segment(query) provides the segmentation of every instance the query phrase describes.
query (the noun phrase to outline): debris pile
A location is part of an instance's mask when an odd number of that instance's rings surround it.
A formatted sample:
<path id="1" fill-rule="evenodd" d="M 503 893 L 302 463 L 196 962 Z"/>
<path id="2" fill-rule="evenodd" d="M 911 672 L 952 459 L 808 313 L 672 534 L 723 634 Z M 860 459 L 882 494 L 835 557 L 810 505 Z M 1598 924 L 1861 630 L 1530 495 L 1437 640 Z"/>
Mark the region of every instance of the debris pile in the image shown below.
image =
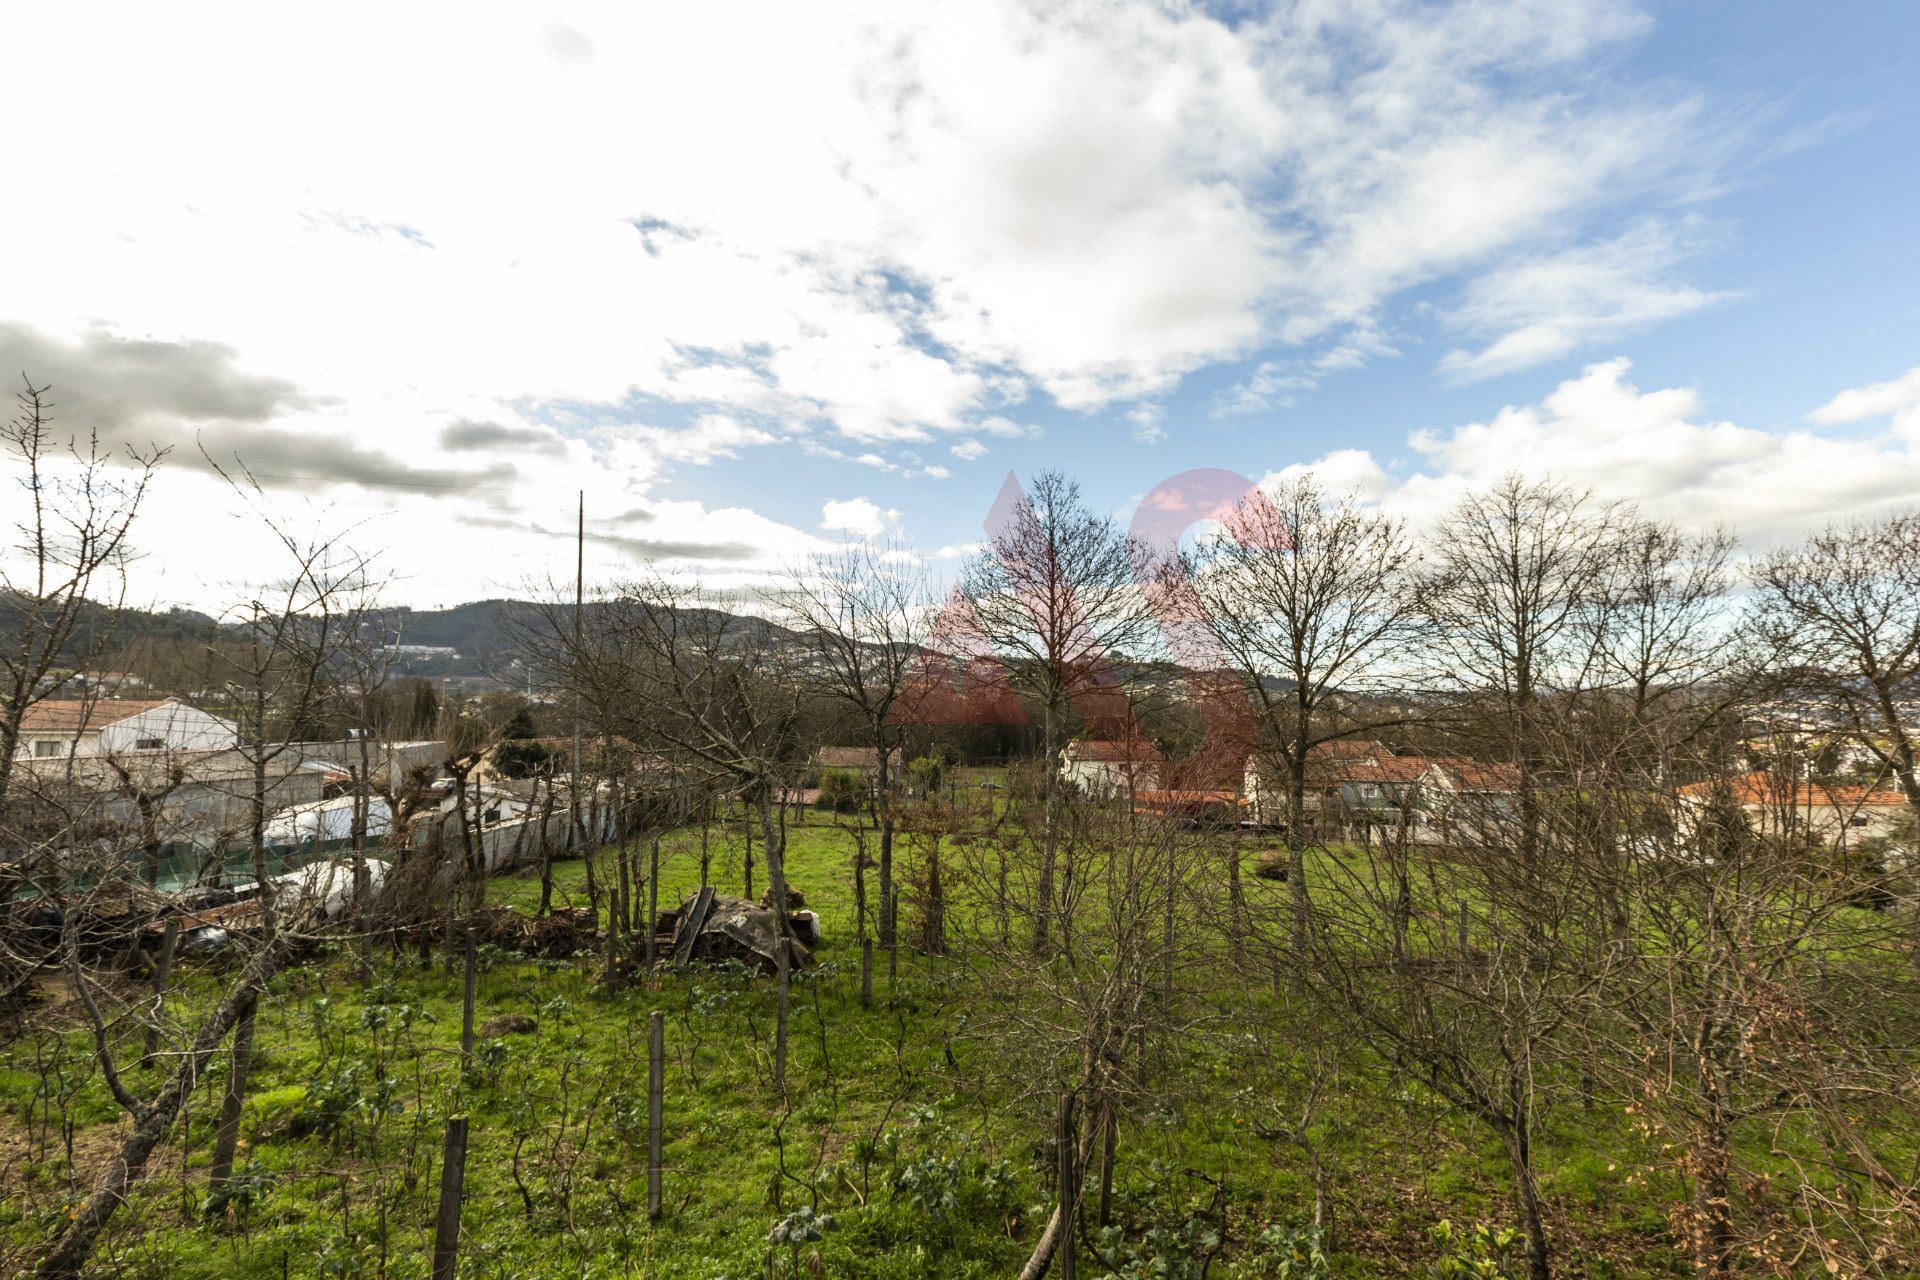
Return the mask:
<path id="1" fill-rule="evenodd" d="M 559 908 L 546 917 L 529 916 L 511 907 L 497 906 L 484 909 L 469 919 L 470 926 L 479 942 L 533 958 L 563 959 L 593 947 L 597 933 L 595 914 L 590 908 Z"/>
<path id="2" fill-rule="evenodd" d="M 781 939 L 775 911 L 742 898 L 718 895 L 708 887 L 687 898 L 680 907 L 660 912 L 655 933 L 656 945 L 675 963 L 722 963 L 733 960 L 773 974 L 777 968 L 778 946 L 785 942 L 791 970 L 805 967 L 811 960 L 810 945 L 817 945 L 819 938 L 818 918 L 811 912 L 791 912 L 788 937 Z"/>

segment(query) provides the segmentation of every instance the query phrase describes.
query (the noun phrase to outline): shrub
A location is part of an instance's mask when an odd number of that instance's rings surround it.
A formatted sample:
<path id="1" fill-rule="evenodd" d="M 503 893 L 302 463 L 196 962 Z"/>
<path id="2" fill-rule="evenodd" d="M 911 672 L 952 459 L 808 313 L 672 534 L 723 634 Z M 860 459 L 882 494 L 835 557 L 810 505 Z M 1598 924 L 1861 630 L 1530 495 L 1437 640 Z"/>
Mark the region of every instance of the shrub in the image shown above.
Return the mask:
<path id="1" fill-rule="evenodd" d="M 848 813 L 856 812 L 868 792 L 864 775 L 856 769 L 828 768 L 822 771 L 819 780 L 819 805 L 837 812 Z"/>
<path id="2" fill-rule="evenodd" d="M 499 744 L 494 753 L 494 763 L 505 777 L 516 779 L 547 775 L 552 769 L 556 753 L 548 746 L 536 741 L 519 738 L 511 738 Z"/>
<path id="3" fill-rule="evenodd" d="M 914 759 L 907 765 L 913 791 L 920 796 L 932 796 L 944 782 L 947 767 L 946 762 L 941 756 L 922 756 Z"/>

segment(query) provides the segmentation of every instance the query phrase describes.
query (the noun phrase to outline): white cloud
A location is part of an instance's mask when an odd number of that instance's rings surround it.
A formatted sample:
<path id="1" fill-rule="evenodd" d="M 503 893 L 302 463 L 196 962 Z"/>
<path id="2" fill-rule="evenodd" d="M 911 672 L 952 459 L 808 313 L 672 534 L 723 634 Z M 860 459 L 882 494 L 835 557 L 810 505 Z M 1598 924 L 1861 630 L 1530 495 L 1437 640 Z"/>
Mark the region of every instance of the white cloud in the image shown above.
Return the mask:
<path id="1" fill-rule="evenodd" d="M 1003 416 L 995 415 L 984 418 L 973 424 L 973 429 L 994 436 L 1013 439 L 1024 438 L 1039 439 L 1044 433 L 1043 428 L 1037 424 L 1022 424 Z"/>
<path id="2" fill-rule="evenodd" d="M 1675 89 L 1609 80 L 1607 52 L 1648 25 L 1632 5 L 1609 0 L 1301 5 L 1224 21 L 1187 4 L 857 3 L 818 10 L 773 4 L 569 5 L 565 21 L 485 8 L 448 12 L 360 2 L 299 15 L 232 1 L 179 14 L 129 2 L 105 16 L 64 5 L 18 6 L 4 18 L 9 47 L 34 50 L 0 76 L 0 113 L 20 143 L 0 178 L 0 238 L 34 249 L 10 262 L 0 318 L 74 345 L 87 334 L 221 349 L 253 378 L 292 390 L 255 427 L 428 471 L 451 424 L 499 427 L 465 458 L 476 486 L 422 490 L 462 518 L 553 508 L 583 485 L 602 510 L 646 504 L 666 473 L 789 441 L 903 477 L 941 478 L 946 468 L 888 450 L 1041 435 L 1016 407 L 1040 397 L 1088 411 L 1163 397 L 1189 372 L 1225 361 L 1258 361 L 1250 404 L 1385 353 L 1386 312 L 1401 291 L 1519 253 L 1557 270 L 1577 323 L 1518 311 L 1493 277 L 1458 314 L 1482 365 L 1672 312 L 1689 287 L 1667 274 L 1638 302 L 1580 236 L 1612 234 L 1623 195 L 1711 182 L 1710 112 Z M 505 531 L 473 523 L 468 560 L 511 574 L 541 562 Z M 660 515 L 684 525 L 662 541 L 732 547 L 722 509 Z M 1116 412 L 1100 428 L 1155 438 L 1164 427 Z M 435 573 L 435 539 L 421 537 L 410 572 Z"/>
<path id="3" fill-rule="evenodd" d="M 1833 518 L 1874 512 L 1908 500 L 1920 489 L 1920 452 L 1895 428 L 1871 438 L 1839 440 L 1806 431 L 1770 432 L 1708 417 L 1700 395 L 1687 387 L 1642 391 L 1629 380 L 1629 361 L 1618 359 L 1590 366 L 1536 403 L 1506 407 L 1487 421 L 1414 432 L 1408 442 L 1424 464 L 1417 470 L 1390 472 L 1364 451 L 1343 450 L 1313 464 L 1333 489 L 1355 488 L 1420 522 L 1441 513 L 1468 489 L 1489 485 L 1512 471 L 1555 477 L 1612 498 L 1637 502 L 1645 514 L 1689 525 L 1728 523 L 1758 546 L 1792 537 Z M 1844 394 L 1818 412 L 1838 420 L 1897 411 L 1909 391 L 1890 391 L 1893 383 Z"/>
<path id="4" fill-rule="evenodd" d="M 1158 393 L 1191 368 L 1243 354 L 1277 331 L 1305 335 L 1369 318 L 1395 290 L 1558 228 L 1580 211 L 1684 163 L 1699 111 L 1642 89 L 1629 96 L 1567 70 L 1645 25 L 1627 4 L 1542 0 L 1491 20 L 1484 6 L 1383 3 L 1277 14 L 1227 25 L 1197 10 L 1119 4 L 1035 9 L 1011 0 L 907 8 L 875 0 L 819 14 L 765 6 L 575 7 L 566 25 L 368 8 L 336 20 L 268 15 L 240 4 L 201 14 L 191 31 L 141 5 L 118 11 L 114 41 L 77 40 L 79 16 L 53 6 L 9 16 L 13 44 L 42 51 L 11 69 L 0 102 L 30 151 L 2 182 L 8 239 L 37 248 L 9 279 L 9 304 L 35 324 L 104 316 L 123 332 L 211 338 L 317 391 L 363 398 L 396 383 L 449 394 L 619 402 L 629 391 L 781 404 L 820 415 L 857 440 L 917 439 L 955 426 L 1003 387 L 1039 386 L 1070 407 Z M 67 95 L 81 46 L 95 95 Z"/>
<path id="5" fill-rule="evenodd" d="M 1879 383 L 1843 391 L 1808 415 L 1810 420 L 1821 425 L 1843 425 L 1883 417 L 1890 418 L 1893 430 L 1903 436 L 1912 448 L 1920 450 L 1920 366 L 1899 377 Z"/>
<path id="6" fill-rule="evenodd" d="M 976 439 L 969 439 L 950 447 L 950 453 L 955 457 L 963 461 L 976 461 L 988 453 L 988 447 Z"/>
<path id="7" fill-rule="evenodd" d="M 1210 410 L 1213 417 L 1229 417 L 1294 406 L 1302 396 L 1318 388 L 1326 376 L 1358 369 L 1377 358 L 1399 354 L 1372 322 L 1365 321 L 1353 323 L 1334 342 L 1310 357 L 1292 357 L 1262 361 L 1247 377 L 1214 396 Z"/>
<path id="8" fill-rule="evenodd" d="M 829 500 L 822 505 L 821 527 L 826 530 L 850 532 L 866 539 L 873 539 L 899 522 L 899 511 L 892 509 L 883 509 L 863 496 L 845 500 Z"/>
<path id="9" fill-rule="evenodd" d="M 1678 281 L 1673 273 L 1699 232 L 1648 220 L 1607 242 L 1568 248 L 1501 266 L 1469 284 L 1461 303 L 1444 318 L 1455 330 L 1494 339 L 1480 351 L 1452 350 L 1439 363 L 1440 372 L 1454 382 L 1468 382 L 1520 370 L 1709 305 L 1729 295 L 1706 292 Z"/>
<path id="10" fill-rule="evenodd" d="M 1308 373 L 1295 371 L 1294 362 L 1271 360 L 1260 363 L 1249 376 L 1216 396 L 1211 411 L 1215 416 L 1233 416 L 1258 412 L 1273 408 L 1292 408 L 1300 394 L 1318 386 L 1318 378 Z"/>
<path id="11" fill-rule="evenodd" d="M 1394 485 L 1392 477 L 1364 450 L 1347 449 L 1335 451 L 1307 464 L 1296 464 L 1266 474 L 1259 483 L 1270 490 L 1278 483 L 1295 479 L 1310 471 L 1330 496 L 1353 495 L 1363 501 L 1379 501 L 1390 493 Z"/>
<path id="12" fill-rule="evenodd" d="M 1167 432 L 1162 424 L 1164 410 L 1157 404 L 1144 403 L 1133 406 L 1125 415 L 1132 426 L 1131 436 L 1136 442 L 1148 445 L 1159 444 L 1167 438 Z"/>

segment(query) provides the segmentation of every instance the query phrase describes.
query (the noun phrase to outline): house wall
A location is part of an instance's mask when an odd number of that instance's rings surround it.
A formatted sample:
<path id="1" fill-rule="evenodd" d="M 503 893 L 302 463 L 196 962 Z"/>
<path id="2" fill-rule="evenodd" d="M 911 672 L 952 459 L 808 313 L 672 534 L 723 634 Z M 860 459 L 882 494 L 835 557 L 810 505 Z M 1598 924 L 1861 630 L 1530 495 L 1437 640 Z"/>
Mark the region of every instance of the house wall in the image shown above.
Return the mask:
<path id="1" fill-rule="evenodd" d="M 99 732 L 80 733 L 77 742 L 73 733 L 42 733 L 26 732 L 20 737 L 15 759 L 24 760 L 42 758 L 63 758 L 70 752 L 82 756 L 100 754 Z M 36 744 L 47 743 L 49 750 L 43 755 Z"/>
<path id="2" fill-rule="evenodd" d="M 1779 834 L 1790 824 L 1793 830 L 1833 844 L 1891 835 L 1897 830 L 1907 809 L 1904 805 L 1865 805 L 1855 808 L 1826 805 L 1797 806 L 1789 819 L 1777 806 L 1743 805 L 1742 809 L 1753 829 L 1763 834 Z"/>
<path id="3" fill-rule="evenodd" d="M 1131 775 L 1133 789 L 1149 790 L 1155 788 L 1154 771 L 1149 768 L 1136 769 L 1123 762 L 1091 761 L 1074 760 L 1062 763 L 1061 777 L 1090 795 L 1102 797 L 1109 797 L 1127 792 Z"/>
<path id="4" fill-rule="evenodd" d="M 112 753 L 157 749 L 174 750 L 212 750 L 231 749 L 238 744 L 237 728 L 232 722 L 184 704 L 172 703 L 103 727 L 97 736 L 97 752 Z M 160 748 L 140 745 L 155 741 L 162 743 Z"/>

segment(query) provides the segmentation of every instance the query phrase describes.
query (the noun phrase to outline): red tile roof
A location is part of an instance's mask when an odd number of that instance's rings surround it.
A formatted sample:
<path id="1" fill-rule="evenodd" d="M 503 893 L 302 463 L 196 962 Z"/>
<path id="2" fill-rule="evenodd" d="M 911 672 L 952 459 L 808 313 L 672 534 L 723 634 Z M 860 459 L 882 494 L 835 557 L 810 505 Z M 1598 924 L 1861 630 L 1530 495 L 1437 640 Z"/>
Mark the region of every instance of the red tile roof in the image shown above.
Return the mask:
<path id="1" fill-rule="evenodd" d="M 1467 791 L 1500 792 L 1516 790 L 1519 785 L 1519 773 L 1512 765 L 1490 764 L 1459 757 L 1430 758 L 1427 765 L 1441 769 L 1450 779 L 1456 788 Z"/>
<path id="2" fill-rule="evenodd" d="M 120 700 L 116 699 L 82 700 L 48 699 L 27 708 L 22 717 L 21 732 L 59 733 L 92 732 L 138 715 L 170 705 L 174 699 L 146 700 Z"/>
<path id="3" fill-rule="evenodd" d="M 823 746 L 817 749 L 814 764 L 820 768 L 877 769 L 879 765 L 879 753 L 877 748 L 852 746 Z M 889 752 L 889 768 L 898 768 L 900 752 L 897 748 Z"/>
<path id="4" fill-rule="evenodd" d="M 1701 798 L 1710 797 L 1717 788 L 1725 787 L 1738 803 L 1748 806 L 1769 806 L 1790 803 L 1795 807 L 1830 807 L 1848 809 L 1867 807 L 1898 807 L 1908 803 L 1903 793 L 1894 789 L 1800 781 L 1789 793 L 1777 775 L 1764 771 L 1756 771 L 1732 778 L 1688 784 L 1677 789 L 1680 795 Z"/>
<path id="5" fill-rule="evenodd" d="M 1076 762 L 1132 763 L 1150 763 L 1159 761 L 1159 755 L 1151 743 L 1143 741 L 1127 742 L 1112 740 L 1075 740 L 1067 744 L 1066 751 L 1069 759 Z"/>

